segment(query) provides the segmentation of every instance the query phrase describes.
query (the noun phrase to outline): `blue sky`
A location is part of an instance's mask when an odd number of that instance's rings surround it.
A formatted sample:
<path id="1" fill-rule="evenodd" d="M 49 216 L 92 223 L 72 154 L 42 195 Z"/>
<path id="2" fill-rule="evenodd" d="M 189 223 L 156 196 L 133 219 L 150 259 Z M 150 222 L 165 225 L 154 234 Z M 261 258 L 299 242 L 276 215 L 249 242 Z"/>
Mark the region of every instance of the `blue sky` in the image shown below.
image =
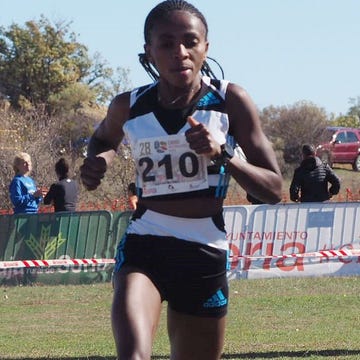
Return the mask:
<path id="1" fill-rule="evenodd" d="M 249 93 L 258 107 L 290 105 L 302 100 L 309 101 L 335 115 L 345 114 L 350 107 L 349 99 L 360 97 L 360 19 L 360 0 L 355 0 L 195 0 L 190 1 L 201 10 L 208 20 L 210 45 L 209 56 L 214 58 L 222 65 L 227 79 L 244 87 Z M 91 55 L 98 51 L 113 69 L 118 66 L 130 69 L 130 79 L 134 87 L 152 81 L 139 64 L 137 54 L 143 50 L 143 26 L 146 15 L 160 1 L 148 0 L 104 0 L 100 1 L 78 0 L 0 0 L 0 25 L 7 27 L 13 22 L 22 25 L 28 20 L 38 20 L 41 13 L 52 21 L 64 20 L 71 23 L 70 27 L 77 35 L 78 41 L 87 46 Z"/>

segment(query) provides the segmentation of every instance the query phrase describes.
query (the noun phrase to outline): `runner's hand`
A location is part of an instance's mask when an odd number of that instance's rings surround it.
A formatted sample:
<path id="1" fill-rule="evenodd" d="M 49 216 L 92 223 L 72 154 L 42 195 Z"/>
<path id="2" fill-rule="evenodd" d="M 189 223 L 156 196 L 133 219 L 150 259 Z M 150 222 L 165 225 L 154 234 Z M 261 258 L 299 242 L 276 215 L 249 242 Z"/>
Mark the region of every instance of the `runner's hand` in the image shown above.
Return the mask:
<path id="1" fill-rule="evenodd" d="M 187 118 L 188 124 L 192 127 L 185 132 L 186 139 L 189 143 L 189 147 L 198 154 L 206 155 L 211 158 L 217 156 L 221 153 L 220 145 L 212 136 L 210 132 L 204 124 L 199 122 L 195 119 L 190 116 Z"/>
<path id="2" fill-rule="evenodd" d="M 107 165 L 105 159 L 102 157 L 99 156 L 95 157 L 89 157 L 85 158 L 83 164 L 80 168 L 80 175 L 82 182 L 86 189 L 90 191 L 96 189 L 100 184 L 104 176 L 107 169 Z"/>

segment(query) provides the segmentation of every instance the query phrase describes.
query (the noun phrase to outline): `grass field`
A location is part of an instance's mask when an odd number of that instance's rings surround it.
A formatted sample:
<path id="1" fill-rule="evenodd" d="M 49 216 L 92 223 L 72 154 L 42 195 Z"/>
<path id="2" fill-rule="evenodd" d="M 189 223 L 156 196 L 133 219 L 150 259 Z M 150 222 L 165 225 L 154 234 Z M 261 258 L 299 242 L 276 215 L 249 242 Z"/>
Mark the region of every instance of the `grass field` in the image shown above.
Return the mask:
<path id="1" fill-rule="evenodd" d="M 350 360 L 360 359 L 360 277 L 324 278 L 300 278 L 230 281 L 230 302 L 225 345 L 222 359 L 266 359 L 283 360 L 310 359 L 327 360 L 331 359 Z M 115 349 L 111 331 L 110 318 L 110 306 L 112 298 L 112 289 L 109 283 L 88 285 L 49 286 L 17 287 L 0 287 L 0 359 L 53 360 L 115 360 Z M 360 173 L 354 172 L 345 166 L 334 168 L 342 180 L 341 201 L 346 201 L 346 188 L 351 189 L 355 201 L 360 199 Z M 169 360 L 169 347 L 166 331 L 165 311 L 164 311 L 153 350 L 153 359 Z M 284 185 L 284 191 L 288 190 L 288 181 Z"/>
<path id="2" fill-rule="evenodd" d="M 333 278 L 324 278 L 247 280 L 234 280 L 230 282 L 230 302 L 225 346 L 222 359 L 323 359 L 360 359 L 360 278 L 355 277 Z M 0 359 L 43 359 L 116 360 L 109 316 L 109 312 L 112 296 L 112 289 L 109 283 L 88 285 L 46 286 L 20 287 L 1 287 L 0 326 Z M 162 317 L 154 347 L 152 359 L 169 359 L 169 347 L 166 332 L 165 311 Z"/>

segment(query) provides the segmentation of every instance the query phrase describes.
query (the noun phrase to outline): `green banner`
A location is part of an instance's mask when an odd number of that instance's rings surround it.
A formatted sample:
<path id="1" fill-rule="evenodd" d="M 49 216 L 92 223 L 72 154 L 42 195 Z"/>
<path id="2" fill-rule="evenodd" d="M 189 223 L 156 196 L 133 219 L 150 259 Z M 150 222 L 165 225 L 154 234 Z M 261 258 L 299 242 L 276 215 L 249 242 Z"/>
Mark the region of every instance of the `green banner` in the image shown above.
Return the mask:
<path id="1" fill-rule="evenodd" d="M 117 243 L 123 235 L 127 226 L 131 212 L 87 211 L 89 212 L 75 212 L 5 215 L 0 215 L 0 261 L 23 260 L 78 259 L 110 259 L 114 257 Z M 87 265 L 40 268 L 18 269 L 4 269 L 0 271 L 0 280 L 7 281 L 30 283 L 36 281 L 70 283 L 100 281 L 109 281 L 111 277 L 112 265 Z"/>

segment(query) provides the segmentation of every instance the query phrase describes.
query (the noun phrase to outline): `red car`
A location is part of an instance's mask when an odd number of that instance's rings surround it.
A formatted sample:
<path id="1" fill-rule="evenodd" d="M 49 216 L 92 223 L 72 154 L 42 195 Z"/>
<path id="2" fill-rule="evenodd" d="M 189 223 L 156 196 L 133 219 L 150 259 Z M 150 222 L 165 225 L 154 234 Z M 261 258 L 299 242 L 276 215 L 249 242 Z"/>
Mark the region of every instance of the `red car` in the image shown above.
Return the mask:
<path id="1" fill-rule="evenodd" d="M 355 128 L 337 127 L 327 127 L 324 134 L 324 142 L 317 146 L 316 150 L 316 154 L 323 162 L 327 163 L 332 167 L 334 163 L 345 163 L 352 164 L 353 170 L 360 171 L 360 129 Z"/>

